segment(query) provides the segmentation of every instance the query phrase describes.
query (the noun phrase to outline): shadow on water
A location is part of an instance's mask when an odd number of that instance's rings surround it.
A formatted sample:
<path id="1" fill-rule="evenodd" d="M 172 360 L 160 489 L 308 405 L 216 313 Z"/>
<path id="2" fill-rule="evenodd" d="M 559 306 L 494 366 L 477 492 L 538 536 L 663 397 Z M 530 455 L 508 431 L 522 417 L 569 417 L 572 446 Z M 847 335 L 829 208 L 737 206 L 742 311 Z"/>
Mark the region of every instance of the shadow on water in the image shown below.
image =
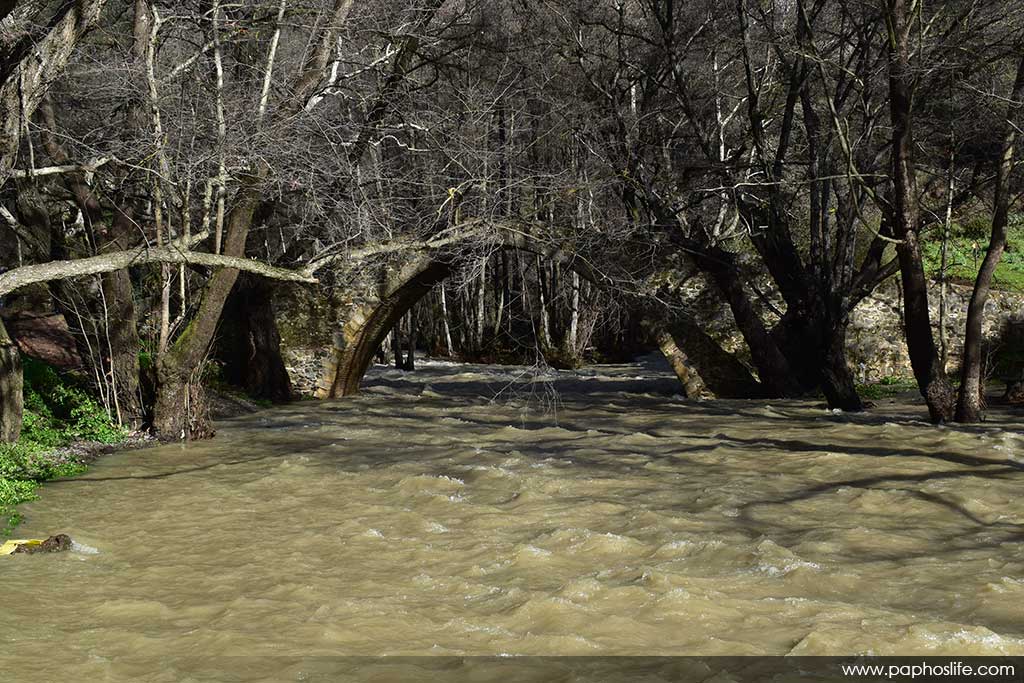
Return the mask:
<path id="1" fill-rule="evenodd" d="M 949 533 L 947 551 L 991 550 L 1007 543 L 1024 542 L 1024 524 L 1002 520 L 985 520 L 960 503 L 937 493 L 912 487 L 930 482 L 976 478 L 1024 483 L 1024 464 L 1007 459 L 997 460 L 949 450 L 876 444 L 878 428 L 894 426 L 911 436 L 939 439 L 961 435 L 980 438 L 999 430 L 1021 433 L 1015 410 L 994 405 L 992 421 L 979 425 L 934 426 L 927 423 L 925 409 L 915 395 L 897 413 L 882 411 L 839 415 L 823 411 L 825 405 L 809 401 L 680 401 L 674 380 L 555 378 L 549 385 L 562 396 L 559 414 L 519 418 L 515 427 L 532 432 L 557 427 L 572 433 L 561 440 L 546 436 L 532 448 L 516 444 L 522 454 L 547 458 L 558 452 L 556 467 L 584 465 L 593 470 L 626 475 L 659 460 L 669 461 L 681 471 L 692 469 L 695 475 L 728 470 L 700 457 L 721 449 L 769 457 L 772 450 L 781 454 L 824 453 L 871 457 L 886 461 L 912 458 L 952 465 L 956 468 L 913 473 L 895 472 L 809 483 L 793 478 L 798 485 L 784 496 L 747 501 L 739 509 L 741 522 L 749 533 L 795 538 L 817 524 L 813 519 L 787 529 L 776 519 L 769 523 L 754 519 L 755 510 L 796 504 L 847 489 L 899 492 L 954 513 L 969 527 Z M 367 384 L 415 396 L 418 403 L 451 407 L 453 403 L 472 406 L 501 393 L 497 382 L 477 380 L 448 381 L 378 378 Z M 589 433 L 610 437 L 640 435 L 670 442 L 645 451 L 643 463 L 598 461 L 577 454 L 586 447 L 576 444 Z M 713 434 L 699 432 L 723 427 L 726 420 L 764 420 L 767 405 L 778 412 L 772 419 L 782 419 L 787 430 L 808 431 L 808 440 L 770 436 L 746 437 L 719 431 Z M 880 551 L 863 553 L 862 561 L 895 560 L 935 557 L 935 552 Z M 469 428 L 484 431 L 510 426 L 500 420 L 460 413 L 457 418 Z M 602 400 L 600 428 L 572 419 L 574 410 L 585 410 Z M 850 427 L 852 443 L 837 443 L 820 432 L 827 427 Z M 638 433 L 629 419 L 652 417 L 664 423 Z M 602 450 L 631 455 L 630 447 L 617 449 L 604 445 Z M 672 444 L 672 436 L 706 443 Z M 672 423 L 673 414 L 683 420 L 684 435 Z M 427 386 L 434 395 L 422 395 Z M 684 505 L 693 513 L 699 508 Z M 908 408 L 920 414 L 906 414 Z"/>
<path id="2" fill-rule="evenodd" d="M 520 412 L 511 425 L 508 418 L 515 413 L 473 413 L 517 382 L 527 384 L 523 379 L 454 377 L 450 366 L 407 377 L 376 377 L 368 381 L 365 395 L 337 402 L 301 403 L 224 422 L 228 448 L 241 439 L 252 456 L 239 456 L 236 449 L 223 461 L 208 453 L 206 462 L 158 463 L 165 470 L 117 476 L 91 476 L 55 481 L 51 485 L 88 486 L 91 482 L 154 480 L 306 454 L 318 463 L 336 468 L 357 461 L 362 469 L 384 469 L 416 458 L 427 472 L 449 473 L 448 455 L 414 456 L 397 442 L 398 433 L 417 434 L 423 439 L 450 440 L 455 447 L 472 443 L 474 435 L 492 437 L 496 431 L 511 427 L 526 431 L 561 429 L 561 434 L 547 433 L 533 440 L 488 441 L 487 450 L 513 452 L 545 462 L 552 468 L 580 468 L 600 476 L 629 477 L 659 462 L 676 473 L 694 477 L 763 476 L 762 470 L 745 471 L 721 458 L 819 453 L 870 457 L 895 464 L 901 459 L 921 459 L 954 467 L 920 472 L 879 472 L 869 476 L 810 481 L 780 457 L 780 468 L 794 485 L 782 495 L 745 501 L 738 508 L 739 516 L 731 521 L 753 537 L 764 534 L 783 542 L 797 538 L 819 522 L 808 520 L 786 525 L 779 514 L 758 520 L 758 514 L 777 506 L 790 506 L 848 489 L 899 492 L 956 514 L 969 528 L 951 532 L 947 550 L 984 550 L 1024 540 L 1024 525 L 1009 521 L 987 521 L 954 500 L 913 486 L 968 477 L 1024 483 L 1024 464 L 943 450 L 878 443 L 878 428 L 894 425 L 914 436 L 981 435 L 991 433 L 992 425 L 936 428 L 909 414 L 832 415 L 809 401 L 680 401 L 674 378 L 555 376 L 544 389 L 554 388 L 561 397 L 557 412 Z M 359 456 L 329 447 L 346 441 L 330 428 L 342 426 L 342 417 L 386 418 L 397 439 Z M 789 431 L 807 432 L 807 439 L 730 434 L 722 430 L 733 420 L 749 431 L 749 421 L 770 421 Z M 880 551 L 863 553 L 863 561 L 907 559 L 930 556 L 926 553 Z M 714 505 L 681 496 L 672 506 L 687 514 L 702 514 Z M 588 445 L 593 437 L 606 438 L 600 449 L 613 457 L 599 459 L 588 456 Z M 822 428 L 849 427 L 843 438 L 854 443 L 838 443 Z M 655 439 L 654 446 L 643 446 L 641 458 L 628 436 Z M 434 419 L 438 414 L 459 420 L 456 432 Z M 600 502 L 566 495 L 561 502 L 566 505 Z M 510 393 L 519 397 L 536 387 Z M 979 529 L 989 534 L 982 540 L 976 536 Z M 637 431 L 637 418 L 648 428 Z M 326 426 L 324 433 L 306 428 Z M 385 400 L 395 393 L 400 400 Z"/>
<path id="3" fill-rule="evenodd" d="M 159 472 L 134 474 L 119 476 L 93 476 L 88 473 L 78 477 L 48 481 L 46 486 L 86 484 L 97 482 L 136 480 L 157 480 L 180 475 L 186 475 L 221 468 L 246 465 L 263 461 L 279 460 L 306 453 L 315 453 L 324 447 L 324 439 L 306 439 L 306 445 L 298 445 L 291 441 L 288 448 L 275 448 L 269 453 L 254 454 L 248 457 L 235 457 L 229 461 L 216 459 L 200 464 L 181 463 L 182 466 Z M 145 454 L 146 448 L 135 452 Z"/>
<path id="4" fill-rule="evenodd" d="M 892 425 L 917 429 L 924 433 L 935 434 L 945 430 L 969 434 L 984 434 L 995 428 L 1024 433 L 1020 420 L 1024 415 L 1024 407 L 994 404 L 990 407 L 989 422 L 973 425 L 948 425 L 937 427 L 928 423 L 926 407 L 920 397 L 912 393 L 891 402 L 899 404 L 900 413 L 887 412 L 886 403 L 860 413 L 830 413 L 822 399 L 800 400 L 729 399 L 706 401 L 685 400 L 682 396 L 678 380 L 656 369 L 637 367 L 633 376 L 606 377 L 594 372 L 587 374 L 567 371 L 532 374 L 522 372 L 499 379 L 486 377 L 454 380 L 451 375 L 458 366 L 429 367 L 412 373 L 390 371 L 398 376 L 382 375 L 368 377 L 363 388 L 370 396 L 380 389 L 423 400 L 440 400 L 446 403 L 514 402 L 518 399 L 526 400 L 538 394 L 558 396 L 558 403 L 571 407 L 575 402 L 591 404 L 600 399 L 610 401 L 611 407 L 603 406 L 604 410 L 614 409 L 624 414 L 635 414 L 639 411 L 652 411 L 663 415 L 667 407 L 682 411 L 688 416 L 765 417 L 753 412 L 770 407 L 785 411 L 821 411 L 811 417 L 813 425 L 824 423 L 873 426 Z M 540 421 L 533 421 L 537 428 L 549 426 Z M 345 410 L 335 405 L 332 410 Z"/>

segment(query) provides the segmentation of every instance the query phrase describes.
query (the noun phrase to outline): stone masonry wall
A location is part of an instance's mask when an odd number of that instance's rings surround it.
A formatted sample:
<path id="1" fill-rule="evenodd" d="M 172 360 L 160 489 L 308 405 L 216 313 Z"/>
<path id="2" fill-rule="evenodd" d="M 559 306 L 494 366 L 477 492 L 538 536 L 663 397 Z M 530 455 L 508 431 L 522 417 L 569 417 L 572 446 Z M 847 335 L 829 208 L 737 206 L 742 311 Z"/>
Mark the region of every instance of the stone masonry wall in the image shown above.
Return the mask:
<path id="1" fill-rule="evenodd" d="M 320 291 L 290 286 L 281 289 L 275 301 L 282 337 L 283 355 L 296 390 L 303 395 L 311 394 L 320 378 L 324 363 L 331 355 L 332 340 L 361 296 L 344 296 L 325 287 Z M 848 359 L 856 380 L 863 383 L 876 382 L 888 377 L 913 377 L 903 333 L 901 293 L 895 277 L 866 298 L 853 312 L 847 340 Z M 701 283 L 694 282 L 682 290 L 684 305 L 722 346 L 745 362 L 749 362 L 749 352 L 735 327 L 727 306 L 716 300 Z M 971 293 L 971 287 L 951 284 L 948 289 L 946 324 L 949 344 L 948 371 L 955 372 L 959 365 L 967 307 Z M 987 306 L 984 327 L 986 337 L 993 338 L 1007 320 L 1024 318 L 1024 295 L 993 290 Z M 933 283 L 929 293 L 932 320 L 938 344 L 939 286 Z M 761 310 L 769 326 L 777 318 L 765 304 Z M 783 305 L 777 296 L 770 294 L 769 299 L 778 309 Z"/>

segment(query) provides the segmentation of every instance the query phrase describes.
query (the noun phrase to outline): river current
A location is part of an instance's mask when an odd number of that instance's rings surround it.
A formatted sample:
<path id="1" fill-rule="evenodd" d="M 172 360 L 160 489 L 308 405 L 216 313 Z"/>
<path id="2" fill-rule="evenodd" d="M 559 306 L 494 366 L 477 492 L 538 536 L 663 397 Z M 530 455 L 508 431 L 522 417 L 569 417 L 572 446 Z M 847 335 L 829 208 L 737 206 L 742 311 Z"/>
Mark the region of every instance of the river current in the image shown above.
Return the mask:
<path id="1" fill-rule="evenodd" d="M 1024 441 L 1019 414 L 994 412 L 992 421 L 974 428 L 930 427 L 919 400 L 885 401 L 864 415 L 832 414 L 816 401 L 685 401 L 668 370 L 648 363 L 535 374 L 524 368 L 426 363 L 415 373 L 374 369 L 360 396 L 343 401 L 299 403 L 221 422 L 215 440 L 119 453 L 105 457 L 80 478 L 45 485 L 40 500 L 24 506 L 19 538 L 61 533 L 97 551 L 0 558 L 0 677 L 20 671 L 16 680 L 184 680 L 191 662 L 217 660 L 240 677 L 190 680 L 297 680 L 296 658 L 353 655 L 489 655 L 1024 654 Z"/>

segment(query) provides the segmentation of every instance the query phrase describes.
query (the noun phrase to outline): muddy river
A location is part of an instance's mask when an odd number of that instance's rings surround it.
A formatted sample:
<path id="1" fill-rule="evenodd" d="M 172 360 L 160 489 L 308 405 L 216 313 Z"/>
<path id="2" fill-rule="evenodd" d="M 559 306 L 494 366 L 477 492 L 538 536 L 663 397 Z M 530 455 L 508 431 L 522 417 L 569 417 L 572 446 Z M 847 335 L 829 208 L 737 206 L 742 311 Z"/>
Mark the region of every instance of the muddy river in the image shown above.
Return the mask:
<path id="1" fill-rule="evenodd" d="M 533 375 L 525 369 L 431 363 L 414 373 L 377 369 L 358 399 L 300 403 L 222 422 L 214 441 L 108 455 L 81 478 L 47 484 L 39 501 L 23 506 L 22 538 L 62 532 L 95 551 L 0 558 L 0 679 L 32 680 L 302 680 L 295 658 L 329 658 L 343 655 L 1024 654 L 1024 436 L 1019 415 L 996 412 L 986 425 L 964 430 L 925 425 L 920 402 L 884 400 L 866 415 L 831 414 L 815 401 L 695 403 L 683 400 L 667 370 L 648 363 Z M 202 677 L 199 663 L 212 661 L 238 678 Z"/>

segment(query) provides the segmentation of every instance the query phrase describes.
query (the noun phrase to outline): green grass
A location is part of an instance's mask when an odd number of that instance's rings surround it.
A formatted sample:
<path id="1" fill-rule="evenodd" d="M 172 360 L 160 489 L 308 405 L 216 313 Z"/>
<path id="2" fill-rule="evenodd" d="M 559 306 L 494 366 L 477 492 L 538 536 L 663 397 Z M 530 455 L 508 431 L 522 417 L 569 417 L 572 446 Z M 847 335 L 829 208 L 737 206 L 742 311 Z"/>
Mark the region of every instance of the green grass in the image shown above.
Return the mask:
<path id="1" fill-rule="evenodd" d="M 947 258 L 947 274 L 952 281 L 973 284 L 988 245 L 990 225 L 986 216 L 980 216 L 952 225 Z M 993 277 L 993 288 L 1015 292 L 1024 292 L 1024 214 L 1013 214 L 1009 219 L 1007 247 Z M 940 275 L 941 257 L 941 233 L 933 232 L 922 243 L 926 271 L 930 277 L 937 279 Z"/>
<path id="2" fill-rule="evenodd" d="M 120 442 L 127 433 L 112 422 L 104 409 L 81 384 L 69 377 L 60 374 L 52 367 L 32 359 L 24 359 L 24 396 L 25 408 L 21 438 L 15 444 L 0 444 L 0 538 L 8 536 L 20 520 L 16 505 L 37 498 L 36 491 L 42 482 L 61 477 L 73 476 L 85 471 L 85 464 L 74 458 L 54 450 L 76 441 Z"/>
<path id="3" fill-rule="evenodd" d="M 892 377 L 885 377 L 877 382 L 866 384 L 858 384 L 856 388 L 860 397 L 863 399 L 875 401 L 896 396 L 896 395 L 917 389 L 916 381 L 912 378 Z"/>

